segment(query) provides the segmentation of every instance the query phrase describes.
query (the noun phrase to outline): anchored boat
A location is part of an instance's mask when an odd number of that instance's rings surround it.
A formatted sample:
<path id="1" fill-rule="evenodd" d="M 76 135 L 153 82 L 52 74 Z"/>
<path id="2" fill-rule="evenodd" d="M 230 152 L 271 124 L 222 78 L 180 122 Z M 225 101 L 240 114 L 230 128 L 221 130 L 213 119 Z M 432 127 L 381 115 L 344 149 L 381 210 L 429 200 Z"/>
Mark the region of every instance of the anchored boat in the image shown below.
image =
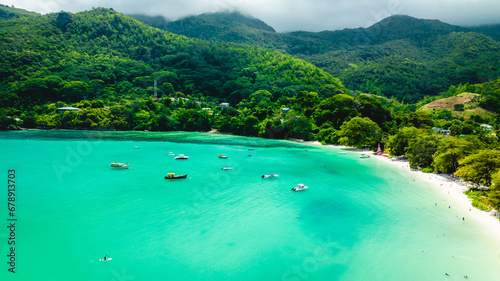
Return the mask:
<path id="1" fill-rule="evenodd" d="M 128 169 L 130 166 L 130 164 L 118 163 L 111 163 L 110 167 L 112 168 L 123 169 Z"/>
<path id="2" fill-rule="evenodd" d="M 190 157 L 183 155 L 185 154 L 179 154 L 178 156 L 174 157 L 174 159 L 181 160 L 186 160 Z"/>
<path id="3" fill-rule="evenodd" d="M 165 175 L 165 179 L 183 179 L 187 178 L 187 174 L 179 175 L 175 175 L 175 173 L 168 173 L 166 177 Z"/>
<path id="4" fill-rule="evenodd" d="M 303 191 L 308 189 L 308 187 L 303 184 L 298 184 L 298 186 L 291 189 L 293 191 Z"/>
<path id="5" fill-rule="evenodd" d="M 263 175 L 262 174 L 262 178 L 276 178 L 280 176 L 278 174 L 270 173 L 271 174 Z"/>

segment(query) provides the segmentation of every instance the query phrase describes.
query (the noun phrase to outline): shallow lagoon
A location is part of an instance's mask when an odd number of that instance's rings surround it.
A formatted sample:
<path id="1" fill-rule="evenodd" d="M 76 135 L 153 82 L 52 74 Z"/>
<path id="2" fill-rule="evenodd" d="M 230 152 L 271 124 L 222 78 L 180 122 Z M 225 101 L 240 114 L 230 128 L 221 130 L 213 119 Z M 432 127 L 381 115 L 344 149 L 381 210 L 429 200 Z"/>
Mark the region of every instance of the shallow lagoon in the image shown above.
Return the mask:
<path id="1" fill-rule="evenodd" d="M 461 280 L 466 275 L 472 280 L 496 280 L 500 274 L 500 251 L 497 243 L 471 220 L 462 220 L 462 213 L 453 209 L 453 204 L 431 187 L 392 165 L 373 159 L 360 159 L 357 153 L 338 154 L 339 149 L 292 142 L 209 134 L 192 133 L 43 131 L 0 132 L 0 165 L 5 178 L 9 169 L 16 170 L 16 274 L 8 272 L 7 227 L 0 231 L 3 268 L 0 273 L 0 280 L 350 280 Z M 171 181 L 163 178 L 168 172 L 187 173 L 189 179 Z M 131 163 L 131 170 L 112 170 L 108 164 L 115 161 Z M 183 153 L 191 158 L 186 161 L 174 160 L 168 152 Z M 302 192 L 291 191 L 299 182 L 309 186 L 309 190 Z M 262 179 L 261 174 L 276 173 L 281 176 L 276 179 Z M 6 206 L 0 215 L 6 226 L 8 213 Z M 0 198 L 1 205 L 7 206 L 7 191 Z M 106 262 L 97 261 L 106 254 L 114 260 Z M 230 159 L 218 159 L 220 153 L 227 155 Z M 220 170 L 227 165 L 233 167 L 231 171 Z"/>

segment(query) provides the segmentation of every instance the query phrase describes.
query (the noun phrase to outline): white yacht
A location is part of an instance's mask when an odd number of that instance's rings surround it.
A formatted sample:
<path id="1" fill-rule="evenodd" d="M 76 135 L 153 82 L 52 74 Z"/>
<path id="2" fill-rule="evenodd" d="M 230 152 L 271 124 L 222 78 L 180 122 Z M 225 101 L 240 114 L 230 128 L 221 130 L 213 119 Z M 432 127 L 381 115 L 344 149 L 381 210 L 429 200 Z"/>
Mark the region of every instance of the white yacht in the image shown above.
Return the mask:
<path id="1" fill-rule="evenodd" d="M 291 189 L 293 191 L 301 191 L 306 190 L 309 188 L 303 184 L 298 184 L 298 186 Z"/>

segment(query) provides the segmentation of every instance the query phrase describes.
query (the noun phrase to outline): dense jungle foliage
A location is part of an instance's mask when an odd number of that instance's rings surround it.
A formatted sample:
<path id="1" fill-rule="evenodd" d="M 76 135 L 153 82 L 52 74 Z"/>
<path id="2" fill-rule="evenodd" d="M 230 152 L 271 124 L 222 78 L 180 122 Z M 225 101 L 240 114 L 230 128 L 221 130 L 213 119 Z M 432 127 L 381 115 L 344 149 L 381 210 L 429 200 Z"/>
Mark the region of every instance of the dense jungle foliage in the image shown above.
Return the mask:
<path id="1" fill-rule="evenodd" d="M 390 97 L 395 97 L 400 101 L 411 103 L 419 102 L 424 96 L 437 96 L 451 85 L 457 85 L 461 83 L 480 83 L 489 81 L 500 76 L 500 44 L 489 36 L 499 39 L 500 27 L 495 25 L 467 28 L 451 25 L 435 20 L 424 20 L 402 15 L 391 16 L 367 28 L 346 29 L 337 31 L 309 32 L 299 31 L 282 34 L 276 32 L 263 22 L 255 24 L 258 20 L 243 16 L 237 12 L 223 12 L 189 17 L 176 21 L 159 24 L 150 18 L 138 17 L 142 21 L 171 32 L 205 40 L 241 43 L 277 50 L 308 61 L 337 77 L 350 89 Z"/>

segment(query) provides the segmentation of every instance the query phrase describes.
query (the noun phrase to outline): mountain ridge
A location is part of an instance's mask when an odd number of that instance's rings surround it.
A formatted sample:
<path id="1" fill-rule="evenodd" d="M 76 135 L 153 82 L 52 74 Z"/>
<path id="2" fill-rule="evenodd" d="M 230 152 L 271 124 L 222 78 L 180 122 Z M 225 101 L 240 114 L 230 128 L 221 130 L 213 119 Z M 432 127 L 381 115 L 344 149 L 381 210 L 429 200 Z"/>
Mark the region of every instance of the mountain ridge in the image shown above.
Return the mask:
<path id="1" fill-rule="evenodd" d="M 490 37 L 470 31 L 462 27 L 450 25 L 437 20 L 423 20 L 403 15 L 393 15 L 367 28 L 347 29 L 339 31 L 326 31 L 318 33 L 304 32 L 297 32 L 282 34 L 268 30 L 255 28 L 241 22 L 245 15 L 226 12 L 217 14 L 230 22 L 236 21 L 235 25 L 229 25 L 210 14 L 204 14 L 201 22 L 207 29 L 200 29 L 209 39 L 202 42 L 219 42 L 223 44 L 234 43 L 274 50 L 306 61 L 328 72 L 334 77 L 339 77 L 348 88 L 357 91 L 397 98 L 401 101 L 413 103 L 427 95 L 433 96 L 447 90 L 450 85 L 486 82 L 500 77 L 500 61 L 499 44 Z M 121 47 L 124 51 L 132 43 L 134 44 L 133 58 L 141 60 L 155 59 L 164 47 L 152 45 L 143 47 L 139 42 L 124 42 Z M 109 27 L 89 24 L 86 28 L 91 29 L 98 27 L 98 34 L 92 34 L 92 38 L 107 34 Z M 89 48 L 95 48 L 96 41 L 82 41 Z M 185 61 L 197 66 L 199 61 L 189 58 Z M 220 85 L 211 89 L 211 94 L 220 91 Z M 224 90 L 224 96 L 230 95 L 231 86 Z M 157 17 L 159 24 L 166 24 L 166 20 Z M 257 24 L 267 26 L 263 21 Z M 214 27 L 213 22 L 221 23 Z M 106 46 L 107 42 L 97 43 Z M 64 18 L 59 22 L 64 25 Z M 115 36 L 114 40 L 120 39 Z"/>
<path id="2" fill-rule="evenodd" d="M 297 31 L 286 33 L 277 33 L 249 28 L 236 30 L 229 27 L 230 32 L 226 31 L 218 34 L 217 30 L 223 30 L 224 26 L 220 25 L 213 29 L 209 25 L 199 29 L 209 34 L 209 41 L 232 42 L 276 50 L 310 62 L 342 80 L 345 85 L 351 89 L 380 95 L 393 96 L 406 102 L 415 102 L 427 94 L 433 96 L 447 90 L 450 85 L 457 85 L 461 83 L 478 83 L 498 78 L 500 74 L 499 68 L 495 65 L 500 63 L 500 56 L 498 50 L 500 43 L 478 31 L 494 35 L 497 27 L 479 27 L 473 30 L 469 28 L 448 24 L 438 20 L 420 19 L 405 15 L 393 15 L 382 20 L 367 28 L 346 29 L 334 31 L 311 32 Z M 197 29 L 195 24 L 189 28 Z M 208 37 L 197 37 L 204 40 Z"/>

